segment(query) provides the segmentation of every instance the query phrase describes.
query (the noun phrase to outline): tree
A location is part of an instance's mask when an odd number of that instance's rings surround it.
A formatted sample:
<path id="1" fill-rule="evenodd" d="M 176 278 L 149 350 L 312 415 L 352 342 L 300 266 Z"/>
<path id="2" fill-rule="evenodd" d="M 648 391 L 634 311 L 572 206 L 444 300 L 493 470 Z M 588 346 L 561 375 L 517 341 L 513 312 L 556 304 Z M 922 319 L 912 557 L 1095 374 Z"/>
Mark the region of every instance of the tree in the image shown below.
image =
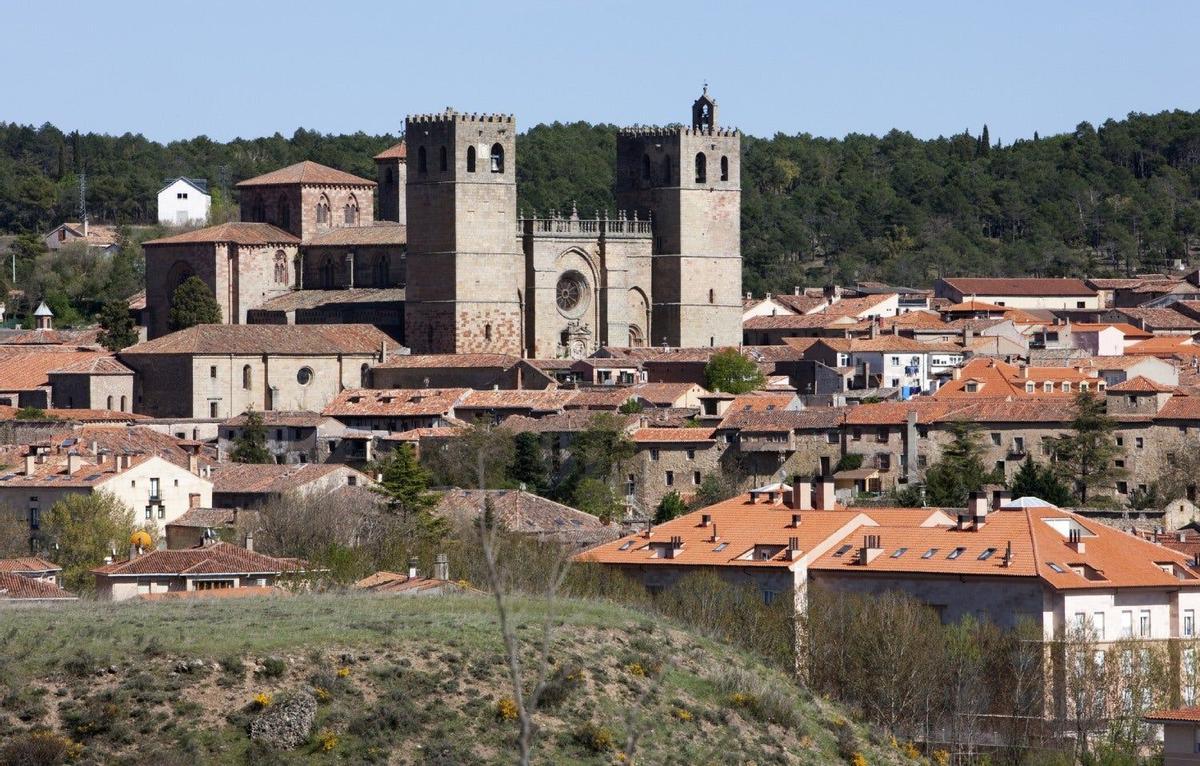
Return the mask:
<path id="1" fill-rule="evenodd" d="M 0 505 L 0 558 L 23 556 L 29 555 L 31 531 L 26 511 L 18 507 L 4 505 Z"/>
<path id="2" fill-rule="evenodd" d="M 136 343 L 139 338 L 127 302 L 123 300 L 115 299 L 104 303 L 97 319 L 102 330 L 98 337 L 98 342 L 109 351 L 116 352 Z"/>
<path id="3" fill-rule="evenodd" d="M 30 406 L 23 406 L 18 409 L 14 416 L 16 420 L 47 420 L 48 416 L 44 409 Z"/>
<path id="4" fill-rule="evenodd" d="M 654 517 L 654 524 L 660 524 L 675 518 L 683 514 L 687 511 L 687 507 L 676 489 L 664 495 L 657 507 Z"/>
<path id="5" fill-rule="evenodd" d="M 644 406 L 641 401 L 635 398 L 631 398 L 619 406 L 618 411 L 622 414 L 637 414 L 644 411 Z"/>
<path id="6" fill-rule="evenodd" d="M 102 491 L 90 494 L 70 494 L 53 505 L 42 521 L 42 528 L 46 537 L 47 549 L 54 551 L 54 559 L 63 569 L 64 587 L 78 593 L 94 592 L 95 582 L 90 570 L 102 564 L 105 558 L 115 551 L 118 556 L 127 555 L 130 537 L 135 529 L 133 510 L 127 507 L 114 495 Z"/>
<path id="7" fill-rule="evenodd" d="M 709 506 L 727 499 L 737 494 L 739 490 L 739 483 L 735 473 L 723 471 L 713 471 L 705 474 L 696 492 L 692 505 L 693 509 Z"/>
<path id="8" fill-rule="evenodd" d="M 951 425 L 953 441 L 944 448 L 939 460 L 928 468 L 925 475 L 926 501 L 932 506 L 955 507 L 965 506 L 970 492 L 978 491 L 993 477 L 984 467 L 981 456 L 982 451 L 977 438 L 978 425 L 958 420 Z"/>
<path id="9" fill-rule="evenodd" d="M 1116 427 L 1116 421 L 1107 415 L 1104 401 L 1088 389 L 1075 395 L 1074 404 L 1076 414 L 1071 423 L 1071 433 L 1057 440 L 1055 444 L 1055 453 L 1061 470 L 1072 482 L 1079 502 L 1084 505 L 1088 503 L 1094 488 L 1111 486 L 1114 480 L 1124 475 L 1124 471 L 1113 467 L 1113 460 L 1119 452 L 1112 435 Z"/>
<path id="10" fill-rule="evenodd" d="M 531 432 L 521 432 L 514 437 L 514 447 L 512 460 L 508 467 L 507 474 L 510 481 L 517 486 L 524 485 L 527 490 L 540 495 L 546 491 L 550 483 L 550 471 L 547 463 L 539 434 Z"/>
<path id="11" fill-rule="evenodd" d="M 514 457 L 514 436 L 510 430 L 480 419 L 441 444 L 423 448 L 421 457 L 423 466 L 429 471 L 431 483 L 436 486 L 450 486 L 466 488 L 489 489 L 507 488 L 511 486 L 507 470 Z"/>
<path id="12" fill-rule="evenodd" d="M 372 471 L 380 476 L 380 480 L 373 490 L 384 497 L 386 510 L 391 514 L 405 520 L 416 518 L 429 514 L 437 502 L 436 496 L 429 491 L 429 474 L 419 463 L 411 446 L 404 444 L 397 447 L 374 464 Z"/>
<path id="13" fill-rule="evenodd" d="M 1009 485 L 1013 497 L 1033 496 L 1057 506 L 1069 505 L 1072 501 L 1071 491 L 1058 477 L 1052 468 L 1040 465 L 1034 461 L 1032 455 L 1027 455 Z"/>
<path id="14" fill-rule="evenodd" d="M 582 479 L 576 487 L 572 499 L 572 503 L 577 509 L 595 516 L 602 521 L 610 521 L 620 514 L 621 506 L 616 495 L 609 484 L 596 478 L 587 477 Z"/>
<path id="15" fill-rule="evenodd" d="M 574 503 L 576 491 L 582 481 L 589 478 L 608 483 L 612 481 L 615 470 L 635 455 L 635 446 L 626 433 L 624 418 L 612 413 L 602 412 L 593 416 L 586 427 L 577 433 L 571 445 L 571 461 L 567 474 L 555 489 L 555 496 L 567 503 Z"/>
<path id="16" fill-rule="evenodd" d="M 178 286 L 172 295 L 169 316 L 169 326 L 171 331 L 182 330 L 200 324 L 221 324 L 221 310 L 211 290 L 201 279 L 191 275 Z"/>
<path id="17" fill-rule="evenodd" d="M 234 448 L 231 454 L 231 459 L 237 463 L 260 464 L 275 463 L 273 457 L 266 447 L 267 435 L 262 414 L 251 409 L 245 415 L 245 420 L 240 433 L 236 439 Z"/>
<path id="18" fill-rule="evenodd" d="M 705 368 L 706 387 L 711 391 L 735 394 L 740 394 L 759 389 L 765 384 L 765 377 L 754 361 L 744 356 L 737 349 L 727 349 L 713 354 Z"/>

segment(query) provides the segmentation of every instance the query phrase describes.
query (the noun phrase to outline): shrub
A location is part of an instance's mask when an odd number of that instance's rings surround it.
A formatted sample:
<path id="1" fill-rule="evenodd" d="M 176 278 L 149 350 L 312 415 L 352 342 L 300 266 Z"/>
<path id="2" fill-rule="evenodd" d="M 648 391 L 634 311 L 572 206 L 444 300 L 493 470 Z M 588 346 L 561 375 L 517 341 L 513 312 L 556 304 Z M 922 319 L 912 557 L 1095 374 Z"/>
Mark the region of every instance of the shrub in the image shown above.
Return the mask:
<path id="1" fill-rule="evenodd" d="M 286 671 L 287 664 L 282 658 L 276 657 L 268 657 L 263 662 L 263 667 L 257 672 L 265 678 L 280 678 Z"/>
<path id="2" fill-rule="evenodd" d="M 315 699 L 320 703 L 325 703 L 329 701 L 332 696 L 328 690 L 322 687 L 313 687 L 312 692 Z"/>
<path id="3" fill-rule="evenodd" d="M 583 685 L 583 670 L 579 666 L 565 664 L 558 667 L 546 682 L 539 700 L 539 708 L 552 709 L 562 704 L 572 691 Z"/>
<path id="4" fill-rule="evenodd" d="M 261 692 L 253 698 L 253 705 L 259 710 L 264 709 L 270 706 L 272 702 L 272 697 L 269 693 Z"/>
<path id="5" fill-rule="evenodd" d="M 225 673 L 232 675 L 240 675 L 244 673 L 245 668 L 242 660 L 239 656 L 231 655 L 223 658 L 218 662 Z"/>
<path id="6" fill-rule="evenodd" d="M 509 697 L 504 697 L 496 702 L 496 716 L 498 720 L 511 722 L 517 720 L 519 716 L 518 708 L 514 700 Z"/>
<path id="7" fill-rule="evenodd" d="M 796 711 L 796 699 L 774 685 L 764 682 L 753 674 L 739 670 L 723 672 L 716 680 L 716 686 L 727 694 L 727 702 L 732 707 L 737 708 L 753 718 L 768 723 L 774 723 L 789 728 L 795 729 L 803 724 L 803 720 Z"/>
<path id="8" fill-rule="evenodd" d="M 47 731 L 35 731 L 10 736 L 0 750 L 0 766 L 55 766 L 77 758 L 82 754 L 83 746 L 64 736 Z"/>
<path id="9" fill-rule="evenodd" d="M 330 752 L 338 745 L 339 739 L 337 735 L 330 730 L 326 729 L 321 731 L 318 737 L 318 745 L 321 752 Z"/>
<path id="10" fill-rule="evenodd" d="M 574 740 L 590 751 L 598 754 L 612 750 L 615 744 L 615 736 L 611 730 L 604 726 L 588 721 L 577 728 L 573 734 Z"/>

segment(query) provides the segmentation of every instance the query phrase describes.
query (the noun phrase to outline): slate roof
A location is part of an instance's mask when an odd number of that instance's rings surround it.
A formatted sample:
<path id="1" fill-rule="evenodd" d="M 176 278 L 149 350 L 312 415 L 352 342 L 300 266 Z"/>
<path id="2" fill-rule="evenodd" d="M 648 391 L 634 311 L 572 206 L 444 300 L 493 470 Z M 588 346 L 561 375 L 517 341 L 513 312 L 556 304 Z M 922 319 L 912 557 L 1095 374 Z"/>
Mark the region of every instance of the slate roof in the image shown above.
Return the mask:
<path id="1" fill-rule="evenodd" d="M 271 224 L 263 223 L 231 222 L 207 227 L 166 237 L 145 241 L 142 246 L 167 246 L 181 244 L 208 243 L 230 243 L 247 245 L 300 244 L 300 238 Z"/>
<path id="2" fill-rule="evenodd" d="M 376 182 L 347 173 L 309 160 L 305 160 L 283 168 L 236 183 L 237 187 L 264 186 L 293 184 L 318 185 L 377 186 Z"/>
<path id="3" fill-rule="evenodd" d="M 254 354 L 299 355 L 363 354 L 378 353 L 383 344 L 394 348 L 394 340 L 373 325 L 361 324 L 283 325 L 243 325 L 206 324 L 195 326 L 135 345 L 120 352 L 121 357 L 148 354 L 195 354 L 199 355 Z"/>

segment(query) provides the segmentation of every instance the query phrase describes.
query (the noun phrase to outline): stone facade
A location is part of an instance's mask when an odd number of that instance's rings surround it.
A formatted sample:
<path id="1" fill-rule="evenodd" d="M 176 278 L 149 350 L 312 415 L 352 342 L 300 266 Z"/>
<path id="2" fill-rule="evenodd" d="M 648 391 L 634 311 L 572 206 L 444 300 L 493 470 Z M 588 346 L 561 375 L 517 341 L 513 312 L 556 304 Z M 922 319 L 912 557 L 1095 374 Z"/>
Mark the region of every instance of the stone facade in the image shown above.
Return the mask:
<path id="1" fill-rule="evenodd" d="M 373 184 L 367 180 L 361 184 L 329 184 L 285 183 L 277 185 L 256 185 L 240 187 L 240 217 L 242 221 L 269 223 L 293 234 L 305 242 L 330 229 L 363 225 L 374 220 Z"/>

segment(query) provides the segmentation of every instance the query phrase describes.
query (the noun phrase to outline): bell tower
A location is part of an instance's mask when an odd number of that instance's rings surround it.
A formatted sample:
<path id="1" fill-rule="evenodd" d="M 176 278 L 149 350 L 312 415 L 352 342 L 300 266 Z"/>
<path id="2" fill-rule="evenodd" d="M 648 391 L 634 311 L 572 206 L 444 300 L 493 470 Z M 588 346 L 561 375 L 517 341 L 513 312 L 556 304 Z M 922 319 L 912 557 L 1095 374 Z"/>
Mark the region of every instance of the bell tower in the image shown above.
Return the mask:
<path id="1" fill-rule="evenodd" d="M 690 128 L 628 128 L 618 134 L 616 195 L 618 207 L 652 217 L 654 231 L 652 269 L 652 336 L 648 343 L 687 347 L 741 345 L 740 160 L 740 131 L 719 126 L 717 101 L 705 89 L 693 104 Z"/>

